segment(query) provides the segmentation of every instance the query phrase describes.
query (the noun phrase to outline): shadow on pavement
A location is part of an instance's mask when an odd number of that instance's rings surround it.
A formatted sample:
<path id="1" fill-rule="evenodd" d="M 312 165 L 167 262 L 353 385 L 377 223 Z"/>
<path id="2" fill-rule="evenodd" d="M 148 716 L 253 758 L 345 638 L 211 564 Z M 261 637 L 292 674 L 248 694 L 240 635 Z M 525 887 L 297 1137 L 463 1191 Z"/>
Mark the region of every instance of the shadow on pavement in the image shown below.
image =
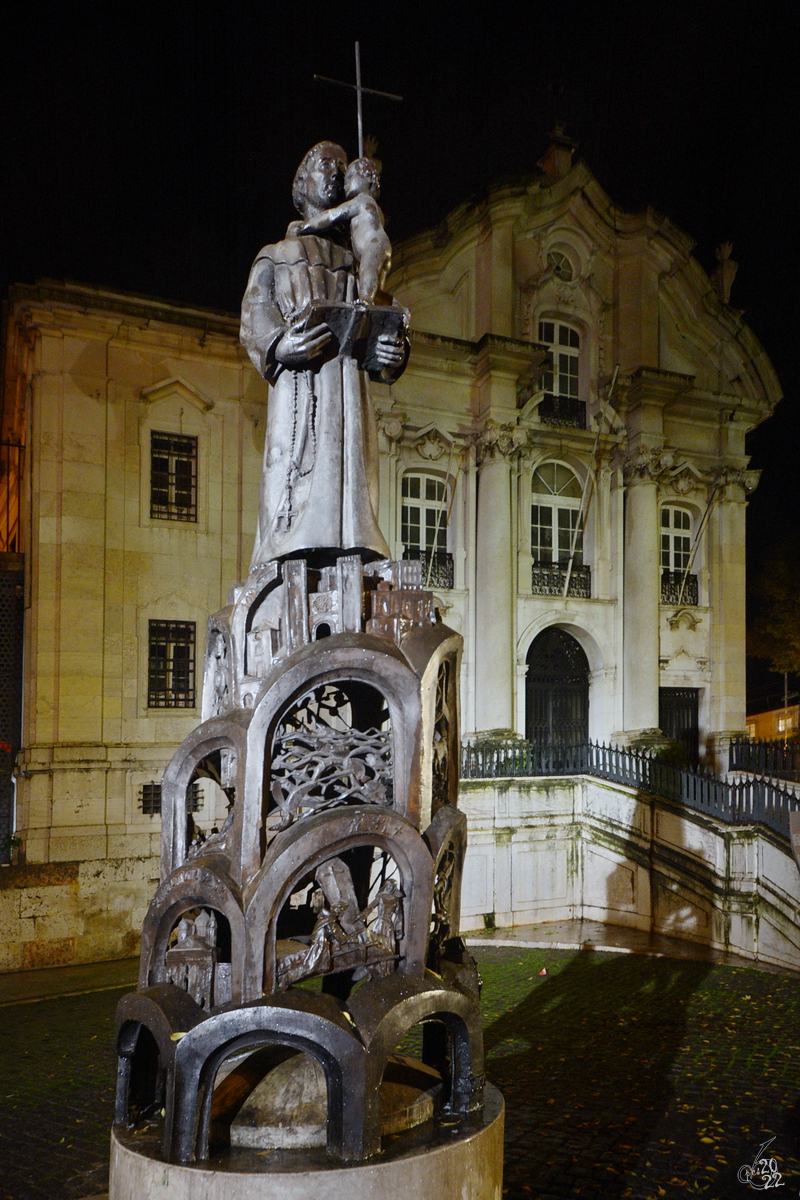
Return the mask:
<path id="1" fill-rule="evenodd" d="M 630 1186 L 629 1172 L 635 1170 L 657 1126 L 675 1096 L 669 1073 L 686 1033 L 686 1005 L 711 968 L 707 962 L 602 954 L 586 950 L 574 956 L 563 969 L 539 981 L 528 996 L 489 1026 L 485 1034 L 489 1076 L 507 1100 L 505 1187 L 510 1198 L 553 1195 L 622 1196 Z"/>

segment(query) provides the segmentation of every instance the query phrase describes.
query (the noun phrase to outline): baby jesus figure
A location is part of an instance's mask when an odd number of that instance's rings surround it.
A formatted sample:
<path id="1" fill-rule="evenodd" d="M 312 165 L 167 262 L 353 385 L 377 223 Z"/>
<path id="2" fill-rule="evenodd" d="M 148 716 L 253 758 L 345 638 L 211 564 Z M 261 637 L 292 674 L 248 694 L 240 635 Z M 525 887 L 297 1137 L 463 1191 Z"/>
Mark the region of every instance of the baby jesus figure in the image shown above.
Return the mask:
<path id="1" fill-rule="evenodd" d="M 299 232 L 303 234 L 319 233 L 344 220 L 349 220 L 352 250 L 359 265 L 358 276 L 358 296 L 361 303 L 370 305 L 374 303 L 376 293 L 381 290 L 391 266 L 391 243 L 384 230 L 382 214 L 376 200 L 380 192 L 380 172 L 377 162 L 364 156 L 348 164 L 344 180 L 345 202 L 323 211 L 305 222 Z"/>

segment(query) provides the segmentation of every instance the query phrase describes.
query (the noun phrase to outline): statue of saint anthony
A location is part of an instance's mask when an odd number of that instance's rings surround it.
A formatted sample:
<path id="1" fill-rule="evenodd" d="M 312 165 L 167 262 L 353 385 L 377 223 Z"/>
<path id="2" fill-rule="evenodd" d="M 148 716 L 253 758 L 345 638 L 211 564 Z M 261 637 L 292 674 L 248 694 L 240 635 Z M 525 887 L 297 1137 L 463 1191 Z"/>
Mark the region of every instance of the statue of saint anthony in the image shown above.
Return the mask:
<path id="1" fill-rule="evenodd" d="M 308 151 L 294 178 L 293 199 L 302 219 L 291 223 L 282 242 L 262 248 L 254 263 L 242 305 L 241 340 L 260 373 L 271 385 L 257 533 L 251 569 L 273 559 L 302 556 L 321 566 L 343 552 L 360 554 L 365 561 L 390 555 L 377 521 L 377 433 L 366 373 L 349 351 L 342 350 L 327 324 L 301 319 L 312 301 L 356 303 L 357 265 L 347 243 L 347 225 L 314 234 L 300 234 L 305 223 L 342 202 L 346 155 L 340 146 L 323 141 Z M 373 352 L 385 381 L 401 375 L 409 352 L 406 337 L 386 332 L 378 337 Z"/>

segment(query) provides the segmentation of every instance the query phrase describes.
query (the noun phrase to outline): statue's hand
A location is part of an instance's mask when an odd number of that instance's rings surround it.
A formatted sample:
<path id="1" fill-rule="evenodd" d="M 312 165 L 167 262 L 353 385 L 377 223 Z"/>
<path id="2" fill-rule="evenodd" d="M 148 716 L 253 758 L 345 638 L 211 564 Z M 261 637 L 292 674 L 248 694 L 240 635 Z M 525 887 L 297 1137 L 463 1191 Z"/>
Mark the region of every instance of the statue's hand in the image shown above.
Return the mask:
<path id="1" fill-rule="evenodd" d="M 377 338 L 375 346 L 375 357 L 382 367 L 396 367 L 402 364 L 405 354 L 405 343 L 403 338 L 388 334 L 382 334 Z"/>
<path id="2" fill-rule="evenodd" d="M 299 331 L 289 329 L 280 339 L 275 348 L 275 359 L 285 367 L 303 367 L 313 361 L 322 351 L 333 335 L 326 324 L 321 324 L 312 328 Z"/>

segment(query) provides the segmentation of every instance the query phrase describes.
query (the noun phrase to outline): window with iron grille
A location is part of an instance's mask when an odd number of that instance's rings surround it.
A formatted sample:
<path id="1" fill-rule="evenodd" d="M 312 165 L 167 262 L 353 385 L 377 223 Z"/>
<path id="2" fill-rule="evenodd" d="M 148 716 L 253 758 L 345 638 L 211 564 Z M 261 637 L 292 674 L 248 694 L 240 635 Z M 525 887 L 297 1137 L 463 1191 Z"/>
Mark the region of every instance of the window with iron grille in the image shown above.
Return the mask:
<path id="1" fill-rule="evenodd" d="M 531 533 L 531 554 L 535 564 L 566 564 L 569 560 L 574 538 L 574 565 L 581 566 L 583 561 L 582 531 L 577 529 L 581 502 L 581 485 L 575 474 L 566 465 L 547 461 L 534 471 L 532 480 Z"/>
<path id="2" fill-rule="evenodd" d="M 140 790 L 139 802 L 141 810 L 144 815 L 157 815 L 161 813 L 161 783 L 144 783 Z M 187 790 L 187 812 L 198 812 L 202 807 L 203 799 L 199 783 L 194 781 Z"/>
<path id="3" fill-rule="evenodd" d="M 579 524 L 582 491 L 580 482 L 572 470 L 562 463 L 546 462 L 538 467 L 532 478 L 531 531 L 531 549 L 532 563 L 531 592 L 540 595 L 566 595 L 591 598 L 591 568 L 583 562 L 583 533 Z"/>
<path id="4" fill-rule="evenodd" d="M 688 572 L 692 554 L 692 515 L 688 510 L 677 506 L 665 505 L 661 510 L 661 602 L 667 604 L 685 604 L 696 607 L 699 599 L 697 574 Z"/>
<path id="5" fill-rule="evenodd" d="M 149 625 L 148 673 L 148 708 L 190 708 L 195 706 L 195 622 L 150 620 Z"/>
<path id="6" fill-rule="evenodd" d="M 447 483 L 440 477 L 422 472 L 410 472 L 403 476 L 402 484 L 401 538 L 404 548 L 403 558 L 421 560 L 425 565 L 423 573 L 427 586 L 453 588 L 453 560 L 447 549 L 447 531 L 449 496 Z"/>
<path id="7" fill-rule="evenodd" d="M 197 522 L 197 437 L 178 435 L 151 430 L 151 518 L 193 522 Z"/>
<path id="8" fill-rule="evenodd" d="M 548 424 L 585 428 L 586 420 L 585 404 L 580 398 L 580 335 L 576 329 L 560 321 L 544 319 L 539 321 L 539 341 L 551 347 L 551 364 L 542 376 L 541 385 L 546 394 L 538 409 L 540 419 Z"/>
<path id="9" fill-rule="evenodd" d="M 445 481 L 438 477 L 422 473 L 407 473 L 402 479 L 402 518 L 401 539 L 406 550 L 447 551 L 447 487 Z"/>
<path id="10" fill-rule="evenodd" d="M 689 566 L 691 551 L 692 517 L 688 510 L 676 506 L 664 505 L 661 511 L 661 570 L 684 571 Z"/>

